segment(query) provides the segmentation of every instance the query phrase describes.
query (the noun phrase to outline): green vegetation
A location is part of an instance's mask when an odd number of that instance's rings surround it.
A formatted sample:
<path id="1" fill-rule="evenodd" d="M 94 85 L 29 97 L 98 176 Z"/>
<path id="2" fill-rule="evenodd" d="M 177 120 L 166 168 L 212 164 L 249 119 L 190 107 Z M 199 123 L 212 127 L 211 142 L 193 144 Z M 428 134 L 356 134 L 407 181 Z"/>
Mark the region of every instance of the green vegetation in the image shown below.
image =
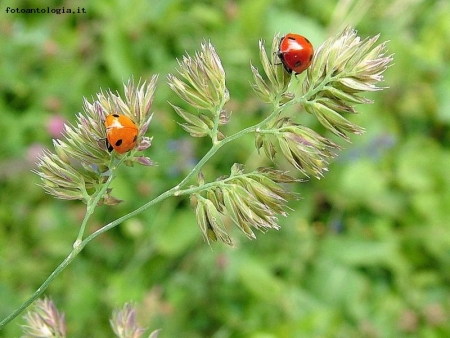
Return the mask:
<path id="1" fill-rule="evenodd" d="M 313 0 L 241 1 L 98 1 L 83 4 L 87 14 L 6 14 L 7 6 L 22 8 L 43 7 L 39 1 L 19 1 L 0 4 L 0 129 L 2 133 L 0 150 L 0 320 L 8 315 L 33 293 L 70 251 L 86 210 L 83 202 L 58 200 L 44 193 L 34 173 L 37 152 L 52 147 L 51 139 L 60 137 L 62 120 L 73 124 L 86 96 L 90 100 L 101 88 L 122 92 L 122 83 L 131 76 L 149 81 L 153 74 L 160 74 L 152 108 L 154 116 L 147 135 L 153 136 L 152 146 L 145 152 L 158 166 L 121 167 L 113 184 L 114 196 L 126 201 L 118 205 L 98 207 L 86 227 L 87 234 L 135 209 L 179 182 L 210 147 L 209 139 L 193 139 L 176 123 L 182 121 L 167 101 L 188 111 L 189 107 L 172 92 L 165 80 L 168 73 L 174 73 L 183 54 L 194 55 L 203 39 L 210 40 L 222 60 L 231 99 L 225 107 L 233 113 L 225 134 L 256 124 L 268 110 L 251 89 L 252 73 L 249 60 L 260 69 L 258 41 L 261 37 L 269 45 L 275 33 L 292 31 L 309 37 L 315 47 L 351 24 L 363 38 L 381 33 L 380 41 L 389 40 L 388 51 L 395 54 L 394 65 L 385 72 L 385 91 L 369 94 L 375 104 L 361 106 L 359 114 L 345 117 L 367 130 L 347 143 L 326 132 L 312 116 L 293 106 L 304 124 L 344 147 L 322 178 L 289 186 L 303 198 L 290 204 L 289 217 L 280 217 L 280 231 L 255 232 L 257 240 L 250 240 L 236 228 L 229 227 L 236 249 L 220 243 L 206 244 L 197 226 L 195 213 L 186 197 L 169 199 L 94 239 L 50 286 L 46 293 L 66 316 L 68 337 L 112 337 L 109 319 L 114 308 L 122 308 L 129 300 L 137 304 L 138 323 L 151 331 L 161 327 L 160 337 L 441 337 L 450 336 L 450 141 L 450 4 L 445 0 L 349 1 L 317 1 Z M 229 174 L 233 162 L 243 163 L 250 170 L 272 163 L 256 151 L 251 136 L 228 143 L 202 172 L 209 179 Z M 20 316 L 0 331 L 0 337 L 20 337 L 23 320 Z M 49 8 L 71 7 L 70 3 L 47 1 Z M 279 168 L 301 177 L 287 161 Z"/>

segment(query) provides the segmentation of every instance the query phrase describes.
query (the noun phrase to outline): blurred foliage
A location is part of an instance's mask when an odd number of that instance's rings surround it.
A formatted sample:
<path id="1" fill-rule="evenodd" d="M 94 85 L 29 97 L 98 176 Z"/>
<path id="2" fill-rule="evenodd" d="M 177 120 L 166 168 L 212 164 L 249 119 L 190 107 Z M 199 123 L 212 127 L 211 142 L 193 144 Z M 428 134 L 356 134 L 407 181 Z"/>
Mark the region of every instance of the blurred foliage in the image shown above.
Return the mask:
<path id="1" fill-rule="evenodd" d="M 385 84 L 389 89 L 372 95 L 375 104 L 361 108 L 362 114 L 350 118 L 368 130 L 363 136 L 352 138 L 322 180 L 313 179 L 295 188 L 304 198 L 290 205 L 295 211 L 281 221 L 281 230 L 259 235 L 255 242 L 236 232 L 237 249 L 204 243 L 187 200 L 168 200 L 94 240 L 47 290 L 59 309 L 66 313 L 69 337 L 111 337 L 108 319 L 112 309 L 132 300 L 138 304 L 139 323 L 151 329 L 162 328 L 160 337 L 450 337 L 450 128 L 450 3 L 446 0 L 317 1 L 313 0 L 209 0 L 67 1 L 4 1 L 0 4 L 0 131 L 0 318 L 5 317 L 31 294 L 70 251 L 85 209 L 83 204 L 52 199 L 37 184 L 39 178 L 31 173 L 38 152 L 60 134 L 62 121 L 73 122 L 85 96 L 90 99 L 101 88 L 122 91 L 122 82 L 131 77 L 149 79 L 152 74 L 160 73 L 154 106 L 155 115 L 150 133 L 155 139 L 147 154 L 160 165 L 152 168 L 125 168 L 113 186 L 118 197 L 127 201 L 117 207 L 99 207 L 89 225 L 91 231 L 134 209 L 177 183 L 210 146 L 188 137 L 176 123 L 178 118 L 166 101 L 176 102 L 164 78 L 177 67 L 176 58 L 199 49 L 202 39 L 211 39 L 224 65 L 232 99 L 227 108 L 233 112 L 229 133 L 254 123 L 265 108 L 251 91 L 249 61 L 258 62 L 258 38 L 271 42 L 274 33 L 291 31 L 307 35 L 315 46 L 347 25 L 355 26 L 363 37 L 381 33 L 381 40 L 390 40 L 389 50 L 395 54 L 395 65 L 387 71 Z M 226 148 L 204 172 L 208 180 L 227 173 L 233 162 L 246 163 L 249 170 L 268 163 L 254 151 L 253 140 L 247 137 Z M 6 7 L 18 8 L 86 8 L 86 14 L 6 14 Z M 0 332 L 1 337 L 20 336 L 20 317 Z M 299 110 L 306 124 L 321 131 L 313 119 Z"/>

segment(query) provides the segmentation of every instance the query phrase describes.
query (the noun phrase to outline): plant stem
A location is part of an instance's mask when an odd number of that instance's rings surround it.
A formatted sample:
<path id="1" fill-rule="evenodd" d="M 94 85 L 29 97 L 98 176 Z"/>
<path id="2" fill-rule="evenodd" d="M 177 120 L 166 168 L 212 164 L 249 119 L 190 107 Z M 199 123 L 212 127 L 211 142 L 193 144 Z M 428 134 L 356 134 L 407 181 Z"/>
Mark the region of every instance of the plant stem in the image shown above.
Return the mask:
<path id="1" fill-rule="evenodd" d="M 226 102 L 222 102 L 218 107 L 217 105 L 215 112 L 213 113 L 214 115 L 214 125 L 212 130 L 212 134 L 211 136 L 213 145 L 215 145 L 218 143 L 218 139 L 217 134 L 218 136 L 218 130 L 220 118 L 220 111 L 222 110 L 225 103 Z"/>
<path id="2" fill-rule="evenodd" d="M 257 124 L 242 130 L 214 144 L 211 148 L 197 164 L 187 176 L 176 186 L 172 189 L 178 190 L 182 187 L 194 176 L 200 171 L 203 166 L 221 147 L 230 142 L 246 134 L 256 131 L 260 127 L 265 124 L 269 121 L 280 112 L 283 108 L 279 107 L 278 101 L 274 104 L 274 108 L 275 107 L 270 115 L 262 121 Z M 178 197 L 179 192 L 174 194 Z"/>
<path id="3" fill-rule="evenodd" d="M 116 158 L 114 151 L 111 155 L 111 159 L 108 168 L 110 168 L 110 174 L 107 180 L 95 194 L 90 199 L 87 204 L 86 213 L 83 220 L 76 240 L 73 246 L 76 247 L 81 244 L 85 230 L 88 220 L 95 210 L 99 201 L 104 195 L 115 176 L 115 171 L 120 165 L 123 161 L 123 159 L 119 160 L 119 162 L 114 166 L 114 162 Z"/>
<path id="4" fill-rule="evenodd" d="M 68 266 L 81 250 L 84 247 L 81 245 L 75 248 L 75 246 L 68 256 L 64 260 L 50 275 L 38 289 L 34 292 L 32 296 L 28 299 L 18 308 L 14 311 L 8 316 L 0 322 L 0 330 L 7 324 L 15 318 L 35 300 L 42 295 L 52 281 Z"/>
<path id="5" fill-rule="evenodd" d="M 95 236 L 89 240 L 87 240 L 90 236 L 84 240 L 82 239 L 87 222 L 94 211 L 100 199 L 104 194 L 115 176 L 115 172 L 122 162 L 124 158 L 120 159 L 115 165 L 114 163 L 116 159 L 114 155 L 112 155 L 109 167 L 111 172 L 107 180 L 91 199 L 87 206 L 86 212 L 76 240 L 70 253 L 32 295 L 29 299 L 28 299 L 18 308 L 3 320 L 0 323 L 0 330 L 7 324 L 16 317 L 35 300 L 42 295 L 52 281 L 69 265 L 84 247 L 91 240 L 97 236 Z"/>
<path id="6" fill-rule="evenodd" d="M 76 241 L 72 250 L 69 254 L 34 293 L 18 308 L 0 322 L 0 330 L 7 324 L 15 318 L 35 300 L 42 295 L 52 281 L 70 264 L 86 245 L 98 236 L 127 220 L 137 215 L 155 204 L 160 202 L 172 196 L 184 195 L 203 190 L 211 185 L 206 184 L 200 187 L 196 187 L 183 190 L 180 189 L 194 176 L 198 173 L 206 162 L 222 147 L 226 144 L 244 135 L 255 131 L 269 121 L 281 111 L 285 107 L 280 107 L 278 102 L 275 102 L 273 111 L 269 116 L 259 123 L 238 132 L 220 141 L 217 141 L 192 170 L 179 184 L 165 192 L 133 211 L 102 227 L 82 240 L 86 224 L 89 218 L 92 214 L 98 202 L 110 184 L 114 177 L 114 173 L 118 166 L 122 163 L 122 159 L 113 166 L 114 157 L 113 156 L 110 165 L 111 175 L 89 205 Z"/>

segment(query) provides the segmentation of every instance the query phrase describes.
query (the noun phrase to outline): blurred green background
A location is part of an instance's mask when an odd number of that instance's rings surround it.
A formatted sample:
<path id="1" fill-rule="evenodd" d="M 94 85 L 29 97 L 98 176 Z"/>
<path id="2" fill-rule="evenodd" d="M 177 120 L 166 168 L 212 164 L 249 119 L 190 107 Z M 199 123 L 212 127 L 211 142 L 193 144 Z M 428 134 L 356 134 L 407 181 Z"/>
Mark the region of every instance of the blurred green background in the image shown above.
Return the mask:
<path id="1" fill-rule="evenodd" d="M 101 88 L 122 91 L 122 82 L 131 77 L 149 79 L 152 74 L 160 74 L 153 109 L 155 115 L 149 133 L 155 140 L 147 153 L 159 166 L 124 168 L 114 183 L 115 196 L 126 201 L 117 207 L 99 207 L 88 226 L 90 232 L 134 209 L 178 182 L 210 146 L 206 139 L 192 139 L 175 123 L 179 120 L 166 101 L 182 104 L 165 83 L 166 74 L 176 71 L 177 61 L 186 51 L 193 55 L 204 38 L 212 41 L 223 62 L 232 99 L 226 107 L 233 111 L 232 120 L 224 131 L 229 134 L 258 121 L 267 109 L 251 92 L 249 61 L 258 65 L 258 39 L 270 42 L 275 33 L 296 32 L 307 36 L 316 46 L 348 25 L 356 27 L 362 38 L 381 33 L 381 41 L 389 40 L 388 51 L 395 53 L 393 66 L 385 73 L 385 91 L 373 93 L 374 105 L 360 107 L 361 115 L 349 117 L 368 131 L 352 140 L 339 155 L 321 181 L 314 179 L 293 187 L 304 198 L 289 205 L 294 209 L 288 218 L 280 219 L 281 230 L 258 235 L 252 242 L 234 228 L 235 250 L 216 243 L 211 248 L 203 242 L 187 200 L 169 199 L 94 240 L 51 285 L 46 293 L 66 315 L 70 337 L 112 337 L 108 322 L 112 309 L 132 300 L 137 304 L 140 324 L 151 329 L 162 328 L 161 337 L 450 337 L 450 91 L 450 2 L 446 0 L 258 0 L 156 0 L 44 1 L 2 1 L 0 7 L 0 313 L 2 319 L 28 298 L 70 251 L 86 206 L 80 203 L 55 199 L 43 193 L 36 175 L 31 173 L 38 153 L 60 135 L 62 122 L 75 122 L 75 114 L 82 109 L 82 97 L 92 98 Z M 223 149 L 204 172 L 209 181 L 228 172 L 233 162 L 243 162 L 249 170 L 269 163 L 255 152 L 252 137 L 246 137 Z M 86 14 L 6 14 L 7 7 L 86 8 Z M 1 337 L 20 337 L 22 318 L 16 319 L 0 333 Z M 297 108 L 300 121 L 319 130 L 317 122 Z"/>

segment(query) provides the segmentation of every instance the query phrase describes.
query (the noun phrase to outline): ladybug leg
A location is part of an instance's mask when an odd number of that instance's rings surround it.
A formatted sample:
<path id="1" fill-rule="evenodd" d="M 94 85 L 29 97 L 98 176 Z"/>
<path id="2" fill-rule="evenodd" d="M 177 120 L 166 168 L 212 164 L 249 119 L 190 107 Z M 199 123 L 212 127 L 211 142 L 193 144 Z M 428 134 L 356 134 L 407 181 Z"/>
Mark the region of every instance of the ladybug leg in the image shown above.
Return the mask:
<path id="1" fill-rule="evenodd" d="M 282 63 L 284 67 L 285 70 L 290 74 L 292 74 L 293 71 L 289 68 L 283 63 Z M 295 73 L 295 76 L 299 74 L 297 73 Z"/>
<path id="2" fill-rule="evenodd" d="M 279 52 L 275 52 L 277 51 L 273 52 L 273 54 L 277 56 L 279 58 L 280 62 L 274 63 L 274 65 L 278 65 L 282 64 L 282 54 Z"/>
<path id="3" fill-rule="evenodd" d="M 280 61 L 279 63 L 275 63 L 274 65 L 283 65 L 284 69 L 290 74 L 292 73 L 292 70 L 287 67 L 284 61 L 283 53 L 282 53 L 278 51 L 279 52 L 274 52 L 278 57 Z"/>
<path id="4" fill-rule="evenodd" d="M 112 152 L 113 148 L 109 142 L 108 142 L 107 138 L 104 138 L 97 140 L 97 144 L 103 149 L 105 149 L 109 151 L 107 152 Z"/>

